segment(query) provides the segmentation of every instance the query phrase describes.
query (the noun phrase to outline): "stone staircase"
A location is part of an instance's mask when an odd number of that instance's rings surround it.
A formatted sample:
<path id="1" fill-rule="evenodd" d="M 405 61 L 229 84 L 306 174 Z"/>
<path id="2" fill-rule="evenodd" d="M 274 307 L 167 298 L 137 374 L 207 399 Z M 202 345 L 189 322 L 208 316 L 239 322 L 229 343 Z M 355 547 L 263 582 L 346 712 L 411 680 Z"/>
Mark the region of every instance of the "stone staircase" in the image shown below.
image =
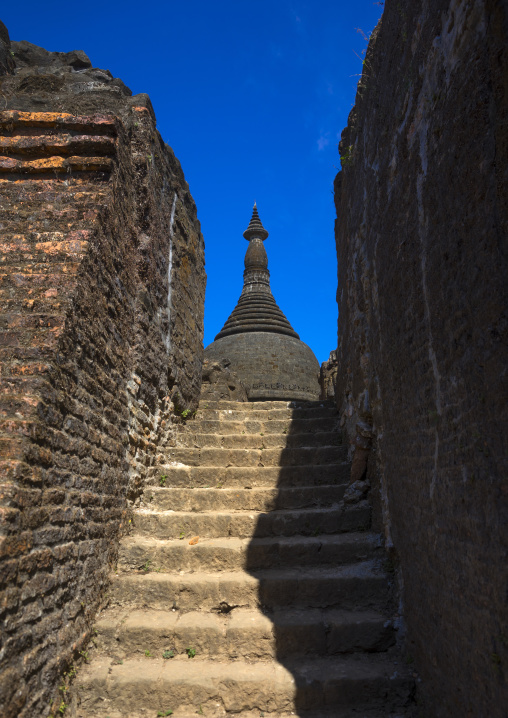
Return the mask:
<path id="1" fill-rule="evenodd" d="M 154 469 L 141 506 L 135 511 L 131 536 L 122 540 L 117 571 L 112 580 L 109 605 L 97 623 L 95 646 L 75 682 L 73 714 L 78 718 L 135 718 L 164 715 L 254 718 L 297 715 L 324 718 L 409 716 L 414 680 L 395 646 L 391 576 L 378 536 L 369 531 L 370 509 L 365 501 L 345 507 L 342 499 L 349 476 L 346 447 L 342 445 L 335 408 L 321 403 L 289 404 L 285 402 L 222 403 L 202 403 L 194 420 L 189 421 L 178 436 L 178 447 L 170 447 Z"/>

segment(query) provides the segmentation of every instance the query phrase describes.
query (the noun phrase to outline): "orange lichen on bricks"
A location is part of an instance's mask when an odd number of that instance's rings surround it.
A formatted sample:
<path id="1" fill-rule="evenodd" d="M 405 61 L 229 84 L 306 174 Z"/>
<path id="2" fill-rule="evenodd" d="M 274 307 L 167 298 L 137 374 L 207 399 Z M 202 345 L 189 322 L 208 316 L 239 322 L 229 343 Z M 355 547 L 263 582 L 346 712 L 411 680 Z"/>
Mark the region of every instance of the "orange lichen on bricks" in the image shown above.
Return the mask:
<path id="1" fill-rule="evenodd" d="M 34 136 L 26 135 L 7 137 L 0 137 L 0 152 L 7 154 L 34 154 L 42 152 L 53 152 L 57 154 L 69 154 L 81 151 L 91 151 L 101 154 L 113 154 L 115 150 L 115 139 L 109 136 L 93 135 L 75 135 L 63 134 L 59 136 L 49 135 L 40 135 Z"/>
<path id="2" fill-rule="evenodd" d="M 21 127 L 25 126 L 34 127 L 51 127 L 55 128 L 60 126 L 71 129 L 81 129 L 85 127 L 96 127 L 103 131 L 116 132 L 118 120 L 113 116 L 109 115 L 77 116 L 66 113 L 40 112 L 24 112 L 13 110 L 0 112 L 0 128 L 11 130 L 15 127 Z"/>
<path id="3" fill-rule="evenodd" d="M 96 171 L 103 171 L 110 172 L 112 168 L 112 159 L 105 157 L 84 157 L 74 156 L 66 158 L 55 156 L 28 161 L 15 159 L 6 156 L 0 157 L 0 172 L 11 173 L 28 173 L 32 174 L 52 172 L 60 173 L 73 170 Z"/>

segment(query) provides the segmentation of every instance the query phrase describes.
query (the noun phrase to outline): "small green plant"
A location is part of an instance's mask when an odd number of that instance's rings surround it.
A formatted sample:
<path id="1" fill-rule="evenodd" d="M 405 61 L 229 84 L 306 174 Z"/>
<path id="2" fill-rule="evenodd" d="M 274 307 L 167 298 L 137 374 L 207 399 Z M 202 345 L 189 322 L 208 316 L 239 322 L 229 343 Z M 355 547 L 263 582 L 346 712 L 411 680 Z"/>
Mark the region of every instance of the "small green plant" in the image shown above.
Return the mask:
<path id="1" fill-rule="evenodd" d="M 173 711 L 171 710 L 167 710 L 165 711 L 158 711 L 157 713 L 157 717 L 164 717 L 169 716 L 173 714 Z"/>
<path id="2" fill-rule="evenodd" d="M 67 704 L 63 701 L 62 701 L 59 707 L 59 713 L 63 715 L 65 713 L 67 706 Z"/>
<path id="3" fill-rule="evenodd" d="M 187 418 L 190 414 L 191 413 L 189 409 L 184 409 L 186 410 L 182 411 L 181 415 L 183 419 L 187 419 Z"/>
<path id="4" fill-rule="evenodd" d="M 161 487 L 164 487 L 166 483 L 167 477 L 167 475 L 161 475 L 159 482 Z"/>
<path id="5" fill-rule="evenodd" d="M 185 538 L 185 532 L 183 531 L 181 531 L 179 535 L 179 539 L 182 540 Z"/>
<path id="6" fill-rule="evenodd" d="M 188 647 L 186 650 L 186 652 L 188 656 L 188 658 L 194 658 L 196 654 L 196 650 L 194 648 Z"/>
<path id="7" fill-rule="evenodd" d="M 84 660 L 86 664 L 88 661 L 88 652 L 84 650 L 81 650 L 79 653 L 79 654 Z"/>
<path id="8" fill-rule="evenodd" d="M 343 154 L 341 154 L 340 159 L 342 168 L 344 168 L 352 166 L 354 161 L 354 145 L 349 145 L 351 146 L 346 147 Z"/>
<path id="9" fill-rule="evenodd" d="M 150 571 L 150 568 L 152 564 L 152 562 L 151 560 L 147 560 L 143 566 L 141 567 L 141 571 L 142 570 L 146 573 Z"/>
<path id="10" fill-rule="evenodd" d="M 170 659 L 174 657 L 174 655 L 175 655 L 173 650 L 165 650 L 162 654 L 163 659 Z"/>
<path id="11" fill-rule="evenodd" d="M 200 715 L 203 715 L 203 711 L 201 703 L 199 706 L 199 710 L 196 712 Z"/>
<path id="12" fill-rule="evenodd" d="M 145 657 L 151 657 L 151 653 L 150 650 L 145 650 L 144 653 Z"/>

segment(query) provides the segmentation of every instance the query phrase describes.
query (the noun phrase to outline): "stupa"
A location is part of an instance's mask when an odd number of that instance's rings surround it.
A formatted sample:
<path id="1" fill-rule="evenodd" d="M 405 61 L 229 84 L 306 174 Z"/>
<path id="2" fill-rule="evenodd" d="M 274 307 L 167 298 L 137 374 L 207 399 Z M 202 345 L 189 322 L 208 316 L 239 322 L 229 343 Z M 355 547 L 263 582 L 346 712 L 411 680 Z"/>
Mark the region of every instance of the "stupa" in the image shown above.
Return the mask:
<path id="1" fill-rule="evenodd" d="M 226 359 L 230 362 L 230 369 L 236 372 L 246 389 L 250 401 L 270 400 L 317 400 L 320 394 L 319 377 L 320 366 L 312 350 L 302 341 L 278 306 L 271 292 L 267 253 L 263 244 L 269 234 L 262 225 L 255 202 L 251 220 L 243 235 L 249 243 L 245 257 L 244 284 L 241 295 L 236 306 L 212 344 L 205 348 L 204 358 L 215 361 Z"/>

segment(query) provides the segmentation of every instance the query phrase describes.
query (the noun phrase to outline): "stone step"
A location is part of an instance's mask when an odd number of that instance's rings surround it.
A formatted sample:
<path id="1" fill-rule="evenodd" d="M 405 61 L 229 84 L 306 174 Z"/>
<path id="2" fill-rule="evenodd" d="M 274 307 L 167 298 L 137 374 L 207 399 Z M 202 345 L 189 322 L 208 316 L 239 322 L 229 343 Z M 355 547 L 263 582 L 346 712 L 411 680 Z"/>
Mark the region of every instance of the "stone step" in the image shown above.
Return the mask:
<path id="1" fill-rule="evenodd" d="M 276 609 L 284 606 L 298 608 L 339 608 L 346 610 L 384 609 L 390 594 L 390 587 L 386 575 L 379 566 L 379 562 L 374 560 L 333 568 L 312 568 L 261 570 L 248 573 L 241 571 L 209 573 L 202 572 L 171 574 L 153 572 L 133 574 L 120 573 L 113 576 L 109 594 L 113 605 L 129 605 L 140 608 L 167 609 L 175 608 L 184 612 L 197 610 L 206 611 L 220 611 L 223 605 L 255 608 Z"/>
<path id="2" fill-rule="evenodd" d="M 345 490 L 345 484 L 339 485 L 306 486 L 273 488 L 267 487 L 237 488 L 168 488 L 154 487 L 145 491 L 144 498 L 145 505 L 164 510 L 203 512 L 227 510 L 247 510 L 264 512 L 279 509 L 292 509 L 314 507 L 325 507 L 337 504 L 341 501 Z"/>
<path id="3" fill-rule="evenodd" d="M 319 415 L 306 417 L 293 417 L 287 416 L 269 417 L 263 412 L 258 412 L 252 416 L 227 414 L 222 415 L 218 412 L 203 415 L 199 413 L 192 419 L 187 422 L 186 429 L 193 431 L 205 433 L 247 433 L 305 433 L 319 431 L 339 431 L 339 417 L 332 414 L 324 416 Z"/>
<path id="4" fill-rule="evenodd" d="M 176 718 L 200 712 L 204 715 L 226 715 L 255 708 L 259 711 L 296 711 L 298 715 L 305 709 L 333 708 L 337 717 L 341 709 L 376 709 L 388 712 L 409 703 L 413 689 L 413 680 L 409 672 L 392 661 L 376 654 L 364 656 L 306 659 L 284 666 L 271 662 L 255 662 L 204 660 L 175 661 L 149 658 L 131 659 L 112 665 L 109 658 L 98 658 L 79 673 L 75 683 L 78 695 L 77 718 L 113 715 L 112 710 L 129 711 L 133 715 L 155 715 L 158 710 L 173 710 Z"/>
<path id="5" fill-rule="evenodd" d="M 338 422 L 337 418 L 316 418 L 314 419 L 274 420 L 270 421 L 254 420 L 239 421 L 235 420 L 221 421 L 214 419 L 195 419 L 187 424 L 186 429 L 196 433 L 202 433 L 226 435 L 235 434 L 262 434 L 267 435 L 273 433 L 289 435 L 293 434 L 325 432 L 337 431 Z"/>
<path id="6" fill-rule="evenodd" d="M 375 710 L 365 709 L 360 711 L 356 708 L 350 709 L 325 709 L 305 711 L 299 710 L 298 714 L 299 718 L 420 718 L 420 713 L 413 707 L 396 709 L 396 711 Z M 230 713 L 226 713 L 222 707 L 217 707 L 216 712 L 212 713 L 207 708 L 207 718 L 225 718 L 229 716 L 236 718 L 270 718 L 296 718 L 294 711 L 288 712 L 277 711 L 273 712 L 263 711 L 262 717 L 259 709 Z M 124 708 L 117 711 L 114 707 L 102 712 L 98 707 L 93 718 L 148 718 L 153 715 L 165 715 L 164 711 L 159 711 L 155 714 L 146 712 L 142 714 L 138 712 L 132 713 Z M 201 715 L 198 709 L 192 708 L 190 713 L 184 709 L 167 715 L 174 715 L 174 718 L 196 718 L 196 715 Z M 75 718 L 78 714 L 73 712 L 70 718 Z"/>
<path id="7" fill-rule="evenodd" d="M 266 422 L 277 420 L 307 420 L 329 418 L 338 420 L 339 416 L 336 408 L 332 406 L 322 407 L 296 408 L 285 408 L 279 407 L 271 409 L 265 409 L 258 406 L 249 406 L 249 403 L 235 403 L 236 408 L 228 408 L 216 405 L 216 408 L 202 407 L 200 406 L 195 415 L 195 420 L 245 421 L 260 420 Z"/>
<path id="8" fill-rule="evenodd" d="M 370 526 L 371 509 L 366 501 L 339 513 L 336 507 L 292 510 L 277 510 L 266 513 L 257 513 L 246 511 L 233 511 L 225 512 L 213 511 L 204 513 L 172 511 L 158 511 L 147 508 L 137 509 L 133 516 L 133 534 L 144 536 L 156 536 L 161 539 L 170 538 L 179 538 L 182 533 L 187 540 L 197 535 L 204 538 L 216 538 L 230 536 L 242 538 L 278 536 L 329 534 L 350 531 L 364 530 Z"/>
<path id="9" fill-rule="evenodd" d="M 323 408 L 328 409 L 333 408 L 337 411 L 333 401 L 327 400 L 306 401 L 294 400 L 290 401 L 285 400 L 252 401 L 243 402 L 224 400 L 215 401 L 207 399 L 199 401 L 199 409 L 228 410 L 236 410 L 236 409 L 248 411 L 279 409 L 310 409 Z"/>
<path id="10" fill-rule="evenodd" d="M 287 466 L 318 465 L 338 463 L 347 459 L 347 447 L 335 446 L 329 447 L 279 448 L 251 449 L 243 448 L 186 448 L 174 447 L 168 450 L 166 454 L 167 460 L 191 466 L 230 467 L 228 466 L 247 467 L 270 466 L 277 467 Z"/>
<path id="11" fill-rule="evenodd" d="M 138 570 L 173 572 L 254 570 L 266 568 L 274 569 L 280 567 L 285 569 L 312 566 L 337 566 L 373 558 L 379 551 L 379 536 L 365 532 L 311 537 L 297 536 L 282 538 L 261 538 L 243 539 L 234 537 L 207 539 L 200 538 L 196 544 L 191 545 L 188 540 L 151 538 L 137 536 L 124 538 L 121 543 L 118 559 L 118 568 L 123 571 Z"/>
<path id="12" fill-rule="evenodd" d="M 351 467 L 348 462 L 318 466 L 310 465 L 304 465 L 292 467 L 228 467 L 224 468 L 207 466 L 193 467 L 175 464 L 167 464 L 163 463 L 148 469 L 147 488 L 144 495 L 153 493 L 151 487 L 160 486 L 162 481 L 164 486 L 176 488 L 183 487 L 238 487 L 251 488 L 260 487 L 275 488 L 279 487 L 318 486 L 329 484 L 345 484 L 349 483 Z"/>
<path id="13" fill-rule="evenodd" d="M 292 434 L 275 433 L 271 434 L 257 433 L 223 434 L 197 433 L 190 431 L 184 431 L 177 434 L 176 439 L 178 447 L 229 449 L 261 449 L 262 445 L 265 449 L 280 448 L 286 449 L 291 448 L 328 447 L 343 446 L 342 437 L 338 432 L 324 432 Z"/>
<path id="14" fill-rule="evenodd" d="M 375 611 L 353 612 L 334 610 L 307 610 L 266 613 L 238 608 L 226 614 L 192 612 L 137 610 L 131 612 L 106 610 L 96 625 L 96 644 L 101 653 L 119 659 L 144 655 L 147 649 L 152 656 L 160 658 L 164 651 L 172 651 L 174 655 L 170 660 L 187 660 L 186 648 L 195 648 L 197 659 L 240 659 L 254 661 L 280 659 L 292 656 L 315 655 L 332 655 L 362 651 L 375 652 L 387 650 L 396 641 L 392 621 Z"/>

